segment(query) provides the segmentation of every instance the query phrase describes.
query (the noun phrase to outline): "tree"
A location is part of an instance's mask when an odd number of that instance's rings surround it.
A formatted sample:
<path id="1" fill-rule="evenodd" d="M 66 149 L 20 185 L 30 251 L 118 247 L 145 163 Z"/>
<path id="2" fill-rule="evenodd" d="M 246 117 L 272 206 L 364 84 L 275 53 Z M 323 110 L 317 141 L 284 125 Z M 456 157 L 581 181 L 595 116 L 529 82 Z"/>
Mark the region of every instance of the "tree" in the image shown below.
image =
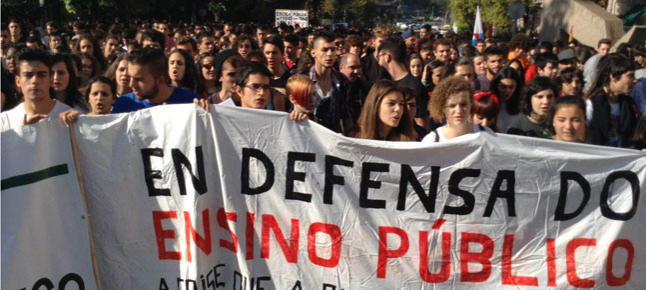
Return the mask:
<path id="1" fill-rule="evenodd" d="M 512 20 L 507 16 L 507 11 L 510 4 L 519 0 L 452 0 L 450 2 L 450 9 L 454 19 L 458 22 L 473 27 L 473 23 L 475 19 L 476 8 L 479 4 L 481 11 L 481 15 L 483 23 L 487 23 L 492 25 L 499 31 L 509 31 L 511 28 Z M 520 0 L 524 4 L 528 7 L 530 7 L 534 4 L 532 0 Z"/>
<path id="2" fill-rule="evenodd" d="M 320 11 L 321 13 L 320 17 L 330 19 L 334 22 L 346 22 L 353 25 L 365 24 L 366 23 L 372 23 L 377 16 L 377 6 L 376 4 L 377 0 L 323 0 Z"/>
<path id="3" fill-rule="evenodd" d="M 228 4 L 226 0 L 212 0 L 210 1 L 209 1 L 207 6 L 210 13 L 211 12 L 214 16 L 216 21 L 220 19 L 222 16 L 227 10 L 227 4 Z"/>

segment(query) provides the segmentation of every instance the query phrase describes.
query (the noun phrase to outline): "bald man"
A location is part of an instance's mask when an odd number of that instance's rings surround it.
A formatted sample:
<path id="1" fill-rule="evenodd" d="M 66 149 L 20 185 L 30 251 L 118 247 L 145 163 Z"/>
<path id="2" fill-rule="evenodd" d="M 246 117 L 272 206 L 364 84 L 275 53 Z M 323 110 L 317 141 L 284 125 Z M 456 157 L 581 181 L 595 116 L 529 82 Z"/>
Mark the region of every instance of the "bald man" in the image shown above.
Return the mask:
<path id="1" fill-rule="evenodd" d="M 340 57 L 339 64 L 339 71 L 350 80 L 350 91 L 352 107 L 354 112 L 360 113 L 362 107 L 366 97 L 372 85 L 372 83 L 364 79 L 362 71 L 362 67 L 360 57 L 351 53 L 346 53 Z"/>

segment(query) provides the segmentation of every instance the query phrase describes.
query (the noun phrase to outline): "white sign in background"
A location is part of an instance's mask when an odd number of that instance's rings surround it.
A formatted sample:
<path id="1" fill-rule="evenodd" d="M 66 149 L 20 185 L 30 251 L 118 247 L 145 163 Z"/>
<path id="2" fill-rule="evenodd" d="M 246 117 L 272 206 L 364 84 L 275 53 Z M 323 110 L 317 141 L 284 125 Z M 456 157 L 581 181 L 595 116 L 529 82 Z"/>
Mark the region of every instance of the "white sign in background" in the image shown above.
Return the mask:
<path id="1" fill-rule="evenodd" d="M 283 22 L 288 25 L 296 26 L 297 25 L 302 28 L 309 26 L 309 18 L 307 10 L 295 10 L 279 9 L 275 9 L 275 26 L 279 26 L 281 22 Z"/>

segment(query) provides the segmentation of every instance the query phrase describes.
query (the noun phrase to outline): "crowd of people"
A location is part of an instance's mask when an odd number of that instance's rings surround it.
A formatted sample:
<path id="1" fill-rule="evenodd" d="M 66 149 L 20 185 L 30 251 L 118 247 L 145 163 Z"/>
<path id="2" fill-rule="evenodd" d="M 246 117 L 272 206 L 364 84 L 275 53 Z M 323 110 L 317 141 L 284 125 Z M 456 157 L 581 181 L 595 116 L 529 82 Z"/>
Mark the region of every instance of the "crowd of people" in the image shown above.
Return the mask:
<path id="1" fill-rule="evenodd" d="M 646 146 L 646 50 L 643 45 L 622 44 L 610 54 L 611 40 L 600 39 L 595 49 L 572 40 L 568 43 L 539 41 L 521 33 L 506 41 L 491 39 L 473 41 L 451 33 L 440 35 L 427 25 L 416 31 L 397 32 L 388 26 L 370 28 L 343 28 L 332 31 L 324 27 L 304 28 L 285 25 L 274 27 L 252 24 L 219 23 L 206 25 L 172 24 L 162 21 L 133 21 L 129 23 L 91 23 L 80 20 L 62 25 L 52 22 L 22 31 L 26 24 L 13 19 L 2 24 L 1 39 L 2 75 L 2 130 L 32 124 L 48 117 L 58 117 L 70 124 L 81 114 L 93 115 L 130 112 L 159 105 L 195 103 L 208 110 L 211 104 L 288 112 L 293 121 L 312 120 L 337 133 L 356 138 L 395 141 L 441 142 L 466 134 L 483 131 L 644 150 Z"/>

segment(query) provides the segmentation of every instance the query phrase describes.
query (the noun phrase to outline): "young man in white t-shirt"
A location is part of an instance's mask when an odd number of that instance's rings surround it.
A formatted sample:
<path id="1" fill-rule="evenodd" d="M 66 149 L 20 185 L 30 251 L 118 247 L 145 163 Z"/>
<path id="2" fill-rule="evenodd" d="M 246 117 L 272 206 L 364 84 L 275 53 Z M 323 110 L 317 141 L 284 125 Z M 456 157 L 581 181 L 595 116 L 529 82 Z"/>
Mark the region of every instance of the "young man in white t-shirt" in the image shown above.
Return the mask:
<path id="1" fill-rule="evenodd" d="M 51 66 L 51 62 L 49 54 L 41 49 L 35 49 L 27 48 L 18 52 L 16 59 L 16 71 L 15 82 L 18 89 L 22 92 L 23 98 L 23 102 L 12 109 L 4 112 L 0 115 L 1 127 L 3 131 L 12 128 L 18 128 L 22 126 L 36 123 L 42 119 L 50 117 L 57 118 L 59 114 L 71 108 L 65 104 L 50 97 L 51 77 L 50 78 Z"/>

